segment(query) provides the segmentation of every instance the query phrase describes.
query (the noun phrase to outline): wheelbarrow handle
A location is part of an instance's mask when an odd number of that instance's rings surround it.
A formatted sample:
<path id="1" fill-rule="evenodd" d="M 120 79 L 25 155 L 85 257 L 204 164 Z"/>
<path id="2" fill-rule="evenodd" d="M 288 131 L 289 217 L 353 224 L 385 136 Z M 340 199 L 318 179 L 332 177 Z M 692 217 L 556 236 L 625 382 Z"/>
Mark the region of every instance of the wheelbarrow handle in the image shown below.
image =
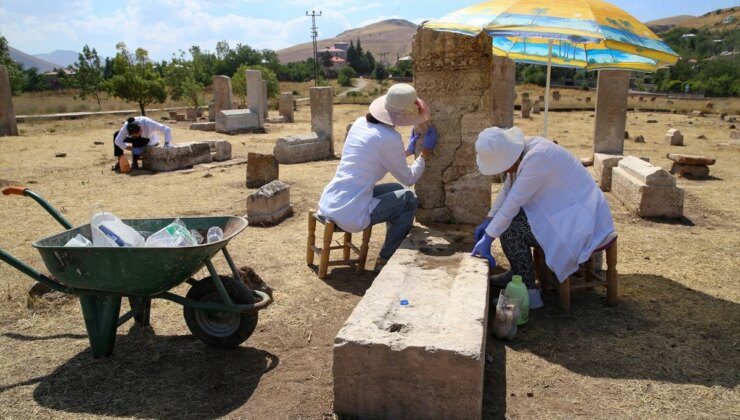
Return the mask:
<path id="1" fill-rule="evenodd" d="M 32 278 L 38 282 L 47 286 L 56 291 L 73 294 L 73 290 L 61 284 L 49 277 L 41 273 L 32 267 L 0 248 L 0 260 L 5 262 L 16 269 Z"/>
<path id="2" fill-rule="evenodd" d="M 5 195 L 21 195 L 31 197 L 40 205 L 66 229 L 72 229 L 73 225 L 55 208 L 41 196 L 27 188 L 18 186 L 10 186 L 3 189 L 2 193 Z"/>

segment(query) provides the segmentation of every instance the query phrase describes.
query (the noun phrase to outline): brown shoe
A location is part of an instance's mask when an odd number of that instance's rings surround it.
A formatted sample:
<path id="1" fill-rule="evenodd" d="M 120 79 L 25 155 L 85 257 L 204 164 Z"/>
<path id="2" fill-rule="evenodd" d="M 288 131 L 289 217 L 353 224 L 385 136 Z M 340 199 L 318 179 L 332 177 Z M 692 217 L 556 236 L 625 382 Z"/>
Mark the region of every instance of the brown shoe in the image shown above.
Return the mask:
<path id="1" fill-rule="evenodd" d="M 379 274 L 385 265 L 387 264 L 388 260 L 380 257 L 377 257 L 375 265 L 373 271 L 374 273 Z"/>

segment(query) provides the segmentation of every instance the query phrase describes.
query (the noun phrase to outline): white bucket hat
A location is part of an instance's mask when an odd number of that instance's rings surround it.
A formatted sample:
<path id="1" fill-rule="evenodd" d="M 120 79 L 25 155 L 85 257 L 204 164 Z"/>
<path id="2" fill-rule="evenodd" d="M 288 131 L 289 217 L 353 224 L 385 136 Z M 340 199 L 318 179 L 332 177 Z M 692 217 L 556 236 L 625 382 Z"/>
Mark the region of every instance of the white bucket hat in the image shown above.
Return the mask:
<path id="1" fill-rule="evenodd" d="M 413 86 L 406 84 L 397 84 L 390 87 L 386 95 L 380 97 L 373 101 L 369 108 L 370 114 L 378 120 L 386 124 L 394 126 L 409 126 L 418 124 L 427 121 L 428 116 L 424 110 L 427 110 L 426 105 L 422 100 L 418 98 L 416 90 Z"/>
<path id="2" fill-rule="evenodd" d="M 480 173 L 484 175 L 494 175 L 502 173 L 514 165 L 521 155 L 524 148 L 524 135 L 521 129 L 514 127 L 506 130 L 496 127 L 486 129 L 480 133 L 476 142 L 475 146 L 477 154 L 476 160 Z"/>

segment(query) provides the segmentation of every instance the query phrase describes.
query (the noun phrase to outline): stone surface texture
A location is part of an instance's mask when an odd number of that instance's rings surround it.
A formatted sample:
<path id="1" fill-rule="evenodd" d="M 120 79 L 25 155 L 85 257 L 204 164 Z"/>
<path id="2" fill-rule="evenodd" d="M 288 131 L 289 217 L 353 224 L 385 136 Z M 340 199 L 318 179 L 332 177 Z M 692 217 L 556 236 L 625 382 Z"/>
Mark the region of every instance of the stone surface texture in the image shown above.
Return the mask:
<path id="1" fill-rule="evenodd" d="M 142 157 L 142 165 L 143 169 L 147 170 L 163 172 L 189 168 L 194 165 L 194 157 L 192 148 L 188 145 L 183 145 L 177 144 L 172 148 L 156 147 L 144 147 Z"/>
<path id="2" fill-rule="evenodd" d="M 716 164 L 716 159 L 704 156 L 681 154 L 677 154 L 669 153 L 666 157 L 671 160 L 679 164 L 687 165 L 704 166 L 708 166 Z"/>
<path id="3" fill-rule="evenodd" d="M 226 160 L 231 160 L 232 156 L 232 147 L 231 143 L 225 140 L 216 140 L 214 146 L 215 150 L 213 154 L 213 160 L 217 162 L 228 161 Z"/>
<path id="4" fill-rule="evenodd" d="M 274 155 L 254 153 L 248 153 L 246 176 L 246 184 L 247 188 L 259 188 L 275 180 L 279 179 L 279 164 Z"/>
<path id="5" fill-rule="evenodd" d="M 427 162 L 425 172 L 415 188 L 420 204 L 416 217 L 421 223 L 480 223 L 490 208 L 491 201 L 490 178 L 474 179 L 480 175 L 465 176 L 477 173 L 475 142 L 481 131 L 494 125 L 494 83 L 507 83 L 500 80 L 494 81 L 493 60 L 490 37 L 484 34 L 477 37 L 472 37 L 420 28 L 416 33 L 413 44 L 414 81 L 418 94 L 429 104 L 431 119 L 438 133 L 438 141 L 434 158 Z M 461 187 L 465 183 L 466 196 L 456 195 L 460 200 L 448 200 L 448 185 L 454 185 L 456 190 Z"/>
<path id="6" fill-rule="evenodd" d="M 269 90 L 268 83 L 266 80 L 262 80 L 262 102 L 263 118 L 266 119 L 269 117 Z"/>
<path id="7" fill-rule="evenodd" d="M 259 122 L 260 116 L 249 110 L 238 110 L 228 110 L 219 112 L 216 118 L 215 127 L 215 131 L 219 133 L 234 135 L 235 134 L 253 132 L 260 129 Z"/>
<path id="8" fill-rule="evenodd" d="M 600 70 L 598 74 L 594 140 L 594 153 L 602 153 L 620 155 L 624 153 L 624 134 L 626 126 L 628 95 L 631 72 L 622 70 Z"/>
<path id="9" fill-rule="evenodd" d="M 263 96 L 262 79 L 262 73 L 258 70 L 246 70 L 246 84 L 248 109 L 258 117 L 257 124 L 260 129 L 264 126 Z"/>
<path id="10" fill-rule="evenodd" d="M 316 133 L 312 133 L 304 135 L 282 137 L 277 140 L 273 153 L 277 159 L 281 164 L 293 164 L 328 159 L 332 157 L 330 146 L 330 142 L 322 138 Z"/>
<path id="11" fill-rule="evenodd" d="M 677 129 L 669 129 L 665 136 L 665 144 L 673 146 L 683 146 L 684 137 L 682 133 Z"/>
<path id="12" fill-rule="evenodd" d="M 285 118 L 285 122 L 290 123 L 294 123 L 294 95 L 290 92 L 282 92 L 279 98 L 279 115 Z"/>
<path id="13" fill-rule="evenodd" d="M 437 231 L 414 228 L 410 235 L 375 279 L 334 340 L 333 364 L 334 410 L 337 414 L 354 418 L 401 419 L 481 419 L 482 412 L 486 333 L 488 322 L 488 269 L 484 261 L 470 257 L 466 248 L 462 250 L 453 238 Z M 400 306 L 401 299 L 409 300 L 407 306 Z"/>
<path id="14" fill-rule="evenodd" d="M 215 131 L 216 127 L 216 125 L 215 121 L 213 122 L 201 122 L 190 124 L 189 128 L 190 130 L 205 131 Z"/>
<path id="15" fill-rule="evenodd" d="M 535 114 L 540 114 L 540 101 L 538 100 L 534 100 L 532 107 L 532 113 Z"/>
<path id="16" fill-rule="evenodd" d="M 289 217 L 293 214 L 292 206 L 290 202 L 290 186 L 282 181 L 277 180 L 269 183 L 248 196 L 247 201 L 247 219 L 250 226 L 268 226 L 277 224 Z"/>
<path id="17" fill-rule="evenodd" d="M 8 69 L 4 66 L 0 64 L 0 136 L 17 136 L 18 134 L 17 124 L 13 104 Z"/>
<path id="18" fill-rule="evenodd" d="M 613 169 L 612 192 L 621 202 L 641 217 L 669 218 L 670 219 L 683 217 L 684 190 L 676 186 L 674 177 L 661 168 L 652 165 L 634 157 L 626 157 Z"/>
<path id="19" fill-rule="evenodd" d="M 594 153 L 594 170 L 596 174 L 597 183 L 598 183 L 602 191 L 610 191 L 612 183 L 612 171 L 624 157 L 621 155 L 614 155 L 598 153 Z"/>
<path id="20" fill-rule="evenodd" d="M 188 146 L 192 148 L 193 154 L 193 164 L 197 165 L 198 164 L 209 163 L 213 162 L 213 156 L 212 156 L 209 143 L 205 142 L 188 142 L 179 144 L 179 145 L 184 146 Z"/>
<path id="21" fill-rule="evenodd" d="M 493 85 L 493 118 L 492 125 L 504 128 L 511 128 L 514 124 L 514 108 L 516 97 L 515 87 L 516 81 L 516 65 L 510 58 L 494 56 L 493 61 L 494 84 Z"/>
<path id="22" fill-rule="evenodd" d="M 218 75 L 213 77 L 213 88 L 214 96 L 213 111 L 212 115 L 216 116 L 213 121 L 218 118 L 219 112 L 232 109 L 232 93 L 231 78 L 227 76 Z"/>
<path id="23" fill-rule="evenodd" d="M 311 125 L 311 130 L 319 135 L 319 137 L 328 141 L 330 149 L 330 156 L 334 156 L 333 121 L 333 88 L 329 86 L 327 87 L 316 87 L 310 88 Z"/>

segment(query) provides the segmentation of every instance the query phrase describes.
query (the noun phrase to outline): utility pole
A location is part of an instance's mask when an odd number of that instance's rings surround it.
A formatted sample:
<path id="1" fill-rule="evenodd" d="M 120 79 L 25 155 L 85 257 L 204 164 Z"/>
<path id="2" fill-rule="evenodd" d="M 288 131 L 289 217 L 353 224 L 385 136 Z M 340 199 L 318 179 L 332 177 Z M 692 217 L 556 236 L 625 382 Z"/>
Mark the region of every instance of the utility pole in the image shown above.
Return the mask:
<path id="1" fill-rule="evenodd" d="M 313 43 L 314 68 L 315 72 L 315 86 L 319 86 L 319 74 L 318 51 L 317 39 L 318 37 L 318 28 L 316 24 L 316 17 L 322 16 L 322 12 L 320 10 L 318 14 L 314 11 L 310 12 L 306 11 L 306 16 L 312 17 L 311 35 Z"/>
<path id="2" fill-rule="evenodd" d="M 389 52 L 381 52 L 379 53 L 380 57 L 380 61 L 383 66 L 387 68 L 389 67 L 389 63 L 387 59 Z"/>

